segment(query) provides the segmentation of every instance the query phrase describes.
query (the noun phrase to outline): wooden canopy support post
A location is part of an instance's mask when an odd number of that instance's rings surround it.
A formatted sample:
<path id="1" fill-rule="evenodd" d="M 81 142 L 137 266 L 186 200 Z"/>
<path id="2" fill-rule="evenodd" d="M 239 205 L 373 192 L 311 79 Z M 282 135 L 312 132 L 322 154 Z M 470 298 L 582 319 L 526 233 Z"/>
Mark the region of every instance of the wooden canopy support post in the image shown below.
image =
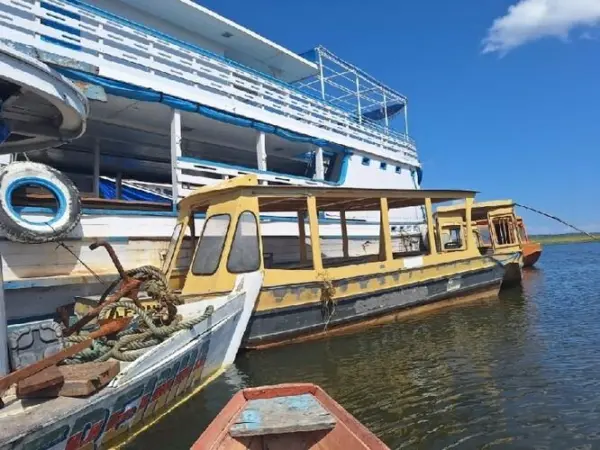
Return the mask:
<path id="1" fill-rule="evenodd" d="M 435 236 L 434 220 L 433 218 L 432 203 L 430 198 L 425 198 L 425 207 L 427 219 L 427 225 L 429 246 L 430 254 L 432 255 L 436 255 L 438 254 Z"/>
<path id="2" fill-rule="evenodd" d="M 266 136 L 264 132 L 258 130 L 257 135 L 256 142 L 257 164 L 258 170 L 262 171 L 266 171 L 267 169 L 266 140 Z M 267 184 L 266 180 L 261 180 L 259 184 Z"/>
<path id="3" fill-rule="evenodd" d="M 314 270 L 323 270 L 322 255 L 321 257 L 320 238 L 319 231 L 318 216 L 315 196 L 307 197 L 308 212 L 311 241 L 311 246 Z"/>
<path id="4" fill-rule="evenodd" d="M 471 240 L 473 236 L 472 215 L 473 198 L 467 198 L 465 201 L 465 215 L 466 227 L 465 248 L 469 250 L 470 246 Z"/>
<path id="5" fill-rule="evenodd" d="M 94 149 L 93 172 L 93 189 L 94 197 L 99 198 L 100 196 L 100 139 L 96 138 L 94 142 Z"/>
<path id="6" fill-rule="evenodd" d="M 315 172 L 314 179 L 319 180 L 324 180 L 324 162 L 323 151 L 322 147 L 318 147 L 316 148 L 315 159 Z"/>
<path id="7" fill-rule="evenodd" d="M 342 236 L 342 240 L 343 258 L 349 258 L 349 240 L 347 226 L 346 217 L 346 213 L 343 209 L 340 213 L 340 216 Z"/>
<path id="8" fill-rule="evenodd" d="M 173 209 L 176 210 L 179 194 L 179 176 L 180 172 L 178 169 L 178 160 L 182 155 L 181 142 L 182 142 L 181 119 L 181 112 L 175 109 L 172 109 L 172 113 L 170 131 L 171 170 L 172 186 L 172 201 Z"/>
<path id="9" fill-rule="evenodd" d="M 9 373 L 8 346 L 8 339 L 7 320 L 3 282 L 3 276 L 1 264 L 1 257 L 0 260 L 0 377 L 5 376 Z"/>
<path id="10" fill-rule="evenodd" d="M 393 261 L 393 253 L 391 235 L 391 229 L 389 219 L 389 210 L 388 205 L 387 198 L 381 198 L 380 201 L 380 256 L 384 257 L 386 261 Z"/>
<path id="11" fill-rule="evenodd" d="M 306 215 L 304 211 L 298 211 L 297 215 L 298 215 L 299 242 L 300 262 L 305 264 L 307 261 L 306 242 L 305 219 Z"/>

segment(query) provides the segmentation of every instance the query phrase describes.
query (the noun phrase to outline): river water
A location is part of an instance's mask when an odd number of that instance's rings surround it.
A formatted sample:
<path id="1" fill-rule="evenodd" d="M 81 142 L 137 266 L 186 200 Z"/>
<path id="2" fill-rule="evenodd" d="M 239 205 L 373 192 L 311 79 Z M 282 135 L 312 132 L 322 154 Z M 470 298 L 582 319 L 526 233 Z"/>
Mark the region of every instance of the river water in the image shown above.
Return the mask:
<path id="1" fill-rule="evenodd" d="M 240 355 L 234 366 L 205 390 L 172 413 L 129 445 L 127 449 L 188 449 L 238 388 L 285 382 L 313 382 L 319 385 L 393 449 L 410 448 L 444 449 L 451 448 L 600 448 L 600 243 L 546 246 L 536 270 L 526 271 L 523 286 L 502 292 L 500 298 L 453 307 L 406 318 L 399 322 L 351 335 Z"/>

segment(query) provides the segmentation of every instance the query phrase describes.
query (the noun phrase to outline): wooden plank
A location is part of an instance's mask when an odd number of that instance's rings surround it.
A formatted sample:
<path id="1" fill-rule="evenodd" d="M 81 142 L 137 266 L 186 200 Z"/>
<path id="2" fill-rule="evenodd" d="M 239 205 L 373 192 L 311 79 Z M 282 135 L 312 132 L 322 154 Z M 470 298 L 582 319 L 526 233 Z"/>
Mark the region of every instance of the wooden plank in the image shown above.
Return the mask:
<path id="1" fill-rule="evenodd" d="M 119 361 L 109 361 L 105 362 L 95 362 L 80 364 L 58 366 L 53 366 L 60 378 L 60 383 L 48 384 L 43 390 L 41 387 L 34 391 L 32 390 L 25 392 L 19 390 L 20 382 L 17 389 L 17 395 L 21 398 L 51 398 L 60 396 L 67 397 L 81 397 L 88 396 L 98 391 L 109 383 L 119 373 L 120 365 Z M 33 376 L 24 381 L 34 378 L 45 372 L 45 371 Z"/>
<path id="2" fill-rule="evenodd" d="M 50 388 L 60 388 L 64 381 L 64 378 L 62 374 L 56 366 L 51 366 L 29 377 L 19 381 L 17 384 L 16 394 L 18 398 L 35 397 L 37 392 Z"/>
<path id="3" fill-rule="evenodd" d="M 90 333 L 85 341 L 73 345 L 57 353 L 35 363 L 15 371 L 5 376 L 0 378 L 0 396 L 13 384 L 18 382 L 42 371 L 47 368 L 55 365 L 67 358 L 74 355 L 87 348 L 92 344 L 94 339 L 112 334 L 117 333 L 126 327 L 132 318 L 116 319 L 104 325 L 99 329 Z"/>
<path id="4" fill-rule="evenodd" d="M 108 384 L 111 380 L 117 376 L 120 370 L 120 365 L 119 361 L 108 361 L 104 362 L 94 362 L 82 364 L 59 366 L 59 369 L 64 378 L 64 383 L 59 392 L 59 396 L 73 397 L 86 396 L 96 392 Z"/>
<path id="5" fill-rule="evenodd" d="M 255 436 L 324 430 L 332 430 L 335 426 L 337 420 L 310 394 L 300 394 L 302 395 L 286 396 L 269 399 L 262 399 L 250 400 L 246 405 L 228 432 L 232 437 Z"/>

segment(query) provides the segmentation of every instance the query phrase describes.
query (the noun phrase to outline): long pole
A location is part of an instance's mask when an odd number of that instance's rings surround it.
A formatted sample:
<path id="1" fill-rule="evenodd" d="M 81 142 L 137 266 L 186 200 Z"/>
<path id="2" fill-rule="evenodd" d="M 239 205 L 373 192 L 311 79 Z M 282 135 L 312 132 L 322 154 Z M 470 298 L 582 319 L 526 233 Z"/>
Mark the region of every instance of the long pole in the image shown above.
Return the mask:
<path id="1" fill-rule="evenodd" d="M 559 222 L 589 237 L 594 240 L 600 240 L 600 238 L 589 233 L 570 224 L 555 216 L 536 209 L 534 208 L 517 203 L 515 205 L 531 211 L 539 214 Z"/>

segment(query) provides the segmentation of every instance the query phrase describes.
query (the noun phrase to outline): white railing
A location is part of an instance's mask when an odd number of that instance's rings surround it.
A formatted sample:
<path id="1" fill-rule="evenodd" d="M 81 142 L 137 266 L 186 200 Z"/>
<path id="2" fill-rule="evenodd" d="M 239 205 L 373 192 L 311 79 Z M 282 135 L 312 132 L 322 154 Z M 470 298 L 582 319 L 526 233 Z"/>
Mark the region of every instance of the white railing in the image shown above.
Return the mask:
<path id="1" fill-rule="evenodd" d="M 325 182 L 312 180 L 307 178 L 290 176 L 288 175 L 261 171 L 254 169 L 238 168 L 231 166 L 222 165 L 200 160 L 195 161 L 190 158 L 179 158 L 177 162 L 178 176 L 178 197 L 184 198 L 196 189 L 203 186 L 208 185 L 215 184 L 221 181 L 250 174 L 256 175 L 259 182 L 274 185 L 324 186 L 331 184 Z"/>
<path id="2" fill-rule="evenodd" d="M 367 122 L 359 123 L 351 114 L 304 93 L 280 81 L 209 53 L 202 49 L 75 0 L 0 0 L 0 34 L 3 38 L 95 66 L 100 76 L 137 85 L 205 105 L 366 152 L 411 164 L 418 164 L 414 142 L 407 135 Z"/>

